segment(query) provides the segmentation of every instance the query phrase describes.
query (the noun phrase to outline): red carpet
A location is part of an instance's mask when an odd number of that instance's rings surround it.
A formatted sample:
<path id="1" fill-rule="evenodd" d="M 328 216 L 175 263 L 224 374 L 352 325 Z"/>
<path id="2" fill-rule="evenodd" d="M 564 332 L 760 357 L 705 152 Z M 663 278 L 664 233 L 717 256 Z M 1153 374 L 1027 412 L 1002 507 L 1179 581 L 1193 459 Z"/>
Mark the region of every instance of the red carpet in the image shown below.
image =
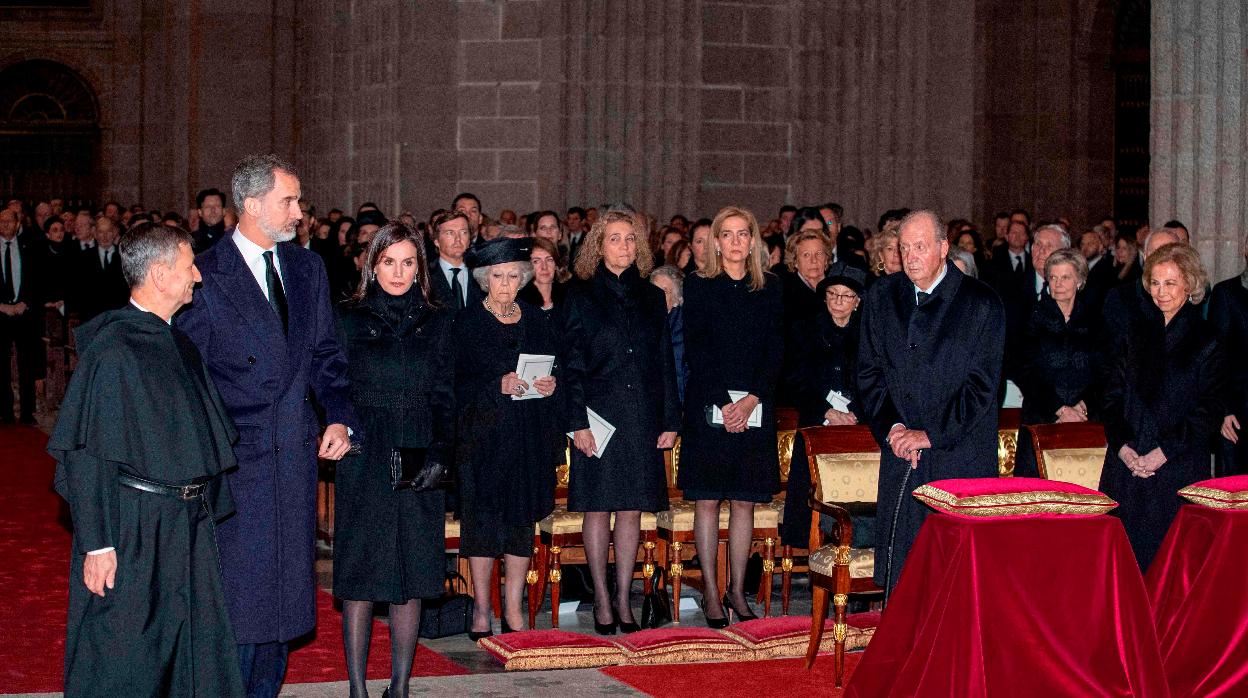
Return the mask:
<path id="1" fill-rule="evenodd" d="M 0 427 L 0 472 L 4 479 L 3 503 L 0 507 L 0 586 L 6 597 L 0 605 L 0 630 L 5 636 L 0 645 L 0 693 L 53 692 L 62 690 L 64 641 L 67 606 L 70 536 L 67 507 L 51 488 L 55 464 L 44 449 L 48 438 L 38 428 L 5 426 Z M 332 597 L 320 592 L 318 600 L 319 631 L 313 640 L 292 650 L 287 681 L 293 683 L 346 680 L 341 634 L 341 614 L 332 608 Z M 470 673 L 440 654 L 420 646 L 412 676 L 442 676 Z M 387 627 L 377 621 L 368 672 L 369 678 L 389 677 L 389 643 Z"/>
<path id="2" fill-rule="evenodd" d="M 804 659 L 800 658 L 746 662 L 702 663 L 697 664 L 607 667 L 600 671 L 656 698 L 713 695 L 717 698 L 756 698 L 761 695 L 777 694 L 800 696 L 842 696 L 843 690 L 834 689 L 833 658 L 832 654 L 821 654 L 810 672 L 803 668 Z M 846 653 L 846 684 L 861 656 L 861 652 Z"/>
<path id="3" fill-rule="evenodd" d="M 309 643 L 292 645 L 286 680 L 287 684 L 339 681 L 347 680 L 341 629 L 341 612 L 333 607 L 333 596 L 323 591 L 318 591 L 318 617 L 317 630 Z M 371 679 L 390 678 L 390 647 L 388 627 L 379 620 L 374 620 L 367 675 Z M 412 676 L 418 677 L 463 675 L 471 672 L 422 644 L 418 648 Z"/>
<path id="4" fill-rule="evenodd" d="M 0 644 L 0 693 L 41 692 L 62 690 L 64 638 L 67 607 L 70 533 L 60 519 L 65 508 L 62 499 L 51 490 L 55 462 L 43 451 L 48 437 L 33 427 L 1 426 L 0 431 L 0 471 L 4 479 L 4 500 L 0 508 L 0 589 L 4 590 L 5 601 L 0 604 L 0 631 L 6 636 Z"/>

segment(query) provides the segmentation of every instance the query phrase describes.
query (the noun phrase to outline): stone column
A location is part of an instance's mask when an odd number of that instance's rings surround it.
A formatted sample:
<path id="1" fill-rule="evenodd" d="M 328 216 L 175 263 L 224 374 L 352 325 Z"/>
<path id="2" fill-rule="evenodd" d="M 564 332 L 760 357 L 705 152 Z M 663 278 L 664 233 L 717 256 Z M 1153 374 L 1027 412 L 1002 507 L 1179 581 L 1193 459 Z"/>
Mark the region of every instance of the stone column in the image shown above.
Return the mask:
<path id="1" fill-rule="evenodd" d="M 1248 7 L 1238 0 L 1152 0 L 1150 220 L 1154 227 L 1175 218 L 1187 225 L 1213 282 L 1238 274 L 1244 266 L 1241 244 L 1248 222 L 1248 116 L 1245 112 L 1244 78 L 1248 65 Z"/>

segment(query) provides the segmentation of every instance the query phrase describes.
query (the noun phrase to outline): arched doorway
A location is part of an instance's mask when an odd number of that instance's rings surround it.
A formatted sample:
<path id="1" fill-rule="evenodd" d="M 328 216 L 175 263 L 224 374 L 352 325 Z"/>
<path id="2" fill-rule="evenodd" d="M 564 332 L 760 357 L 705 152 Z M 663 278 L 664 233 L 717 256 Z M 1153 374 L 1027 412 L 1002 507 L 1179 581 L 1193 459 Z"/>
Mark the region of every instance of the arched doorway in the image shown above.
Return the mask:
<path id="1" fill-rule="evenodd" d="M 95 93 L 82 77 L 62 64 L 49 60 L 33 59 L 14 64 L 0 71 L 0 154 L 0 190 L 5 196 L 30 201 L 55 197 L 65 199 L 67 204 L 92 204 L 99 191 L 99 158 L 100 144 L 99 111 Z"/>

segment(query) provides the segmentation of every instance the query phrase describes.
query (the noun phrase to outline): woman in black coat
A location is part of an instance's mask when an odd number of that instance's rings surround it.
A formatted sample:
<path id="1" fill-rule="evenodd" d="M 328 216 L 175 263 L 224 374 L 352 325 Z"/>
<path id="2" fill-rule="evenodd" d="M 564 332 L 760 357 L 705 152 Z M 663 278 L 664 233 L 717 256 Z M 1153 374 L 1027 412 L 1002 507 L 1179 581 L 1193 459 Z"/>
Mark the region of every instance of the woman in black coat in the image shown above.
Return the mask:
<path id="1" fill-rule="evenodd" d="M 470 559 L 475 605 L 470 637 L 477 639 L 490 635 L 491 611 L 491 573 L 495 558 L 505 556 L 504 632 L 523 627 L 522 594 L 533 548 L 534 525 L 554 509 L 555 472 L 566 444 L 556 403 L 551 399 L 559 372 L 557 334 L 538 309 L 514 298 L 532 275 L 529 240 L 500 238 L 471 248 L 465 258 L 486 297 L 465 307 L 457 316 L 454 327 L 456 405 L 458 414 L 456 459 L 462 519 L 460 554 Z M 515 373 L 520 353 L 556 356 L 554 374 L 534 381 L 533 387 L 543 398 L 515 400 L 531 387 Z"/>
<path id="2" fill-rule="evenodd" d="M 1052 253 L 1045 264 L 1044 275 L 1050 291 L 1034 306 L 1029 319 L 1025 345 L 1026 351 L 1018 380 L 1023 397 L 1020 421 L 1025 425 L 1088 421 L 1090 415 L 1097 416 L 1097 384 L 1103 352 L 1099 312 L 1088 304 L 1084 289 L 1088 273 L 1086 260 L 1077 249 L 1061 249 Z M 1029 439 L 1020 439 L 1015 475 L 1037 477 L 1035 456 Z"/>
<path id="3" fill-rule="evenodd" d="M 741 620 L 752 617 L 744 593 L 745 571 L 751 543 L 754 504 L 768 502 L 780 488 L 774 402 L 783 344 L 781 333 L 782 304 L 778 278 L 765 271 L 767 250 L 752 212 L 729 206 L 718 213 L 712 225 L 712 238 L 704 269 L 684 282 L 686 353 L 690 373 L 686 389 L 685 416 L 679 484 L 687 500 L 695 501 L 695 541 L 704 578 L 704 610 L 710 627 L 725 627 L 728 622 L 713 572 L 717 564 L 719 502 L 730 499 L 729 541 L 730 587 L 723 600 Z M 748 423 L 756 407 L 762 416 L 753 427 Z M 723 417 L 717 420 L 714 408 L 720 408 Z"/>
<path id="4" fill-rule="evenodd" d="M 392 652 L 391 696 L 405 696 L 418 636 L 421 598 L 439 595 L 443 587 L 444 523 L 444 494 L 439 490 L 394 489 L 389 472 L 395 448 L 425 448 L 429 460 L 450 465 L 453 433 L 452 354 L 450 350 L 451 315 L 448 310 L 432 307 L 424 301 L 427 279 L 424 250 L 419 233 L 395 221 L 379 229 L 367 250 L 365 278 L 354 298 L 337 307 L 338 334 L 347 357 L 354 406 L 367 435 L 361 454 L 345 457 L 336 469 L 333 592 L 343 603 L 343 630 L 351 696 L 366 695 L 365 682 L 374 602 L 389 603 Z"/>
<path id="5" fill-rule="evenodd" d="M 567 274 L 563 269 L 563 259 L 559 249 L 553 242 L 541 237 L 530 238 L 532 246 L 530 258 L 533 268 L 533 280 L 518 293 L 518 299 L 540 309 L 544 314 L 561 322 L 562 308 L 568 291 Z"/>
<path id="6" fill-rule="evenodd" d="M 674 363 L 664 293 L 643 278 L 654 263 L 637 219 L 630 213 L 612 210 L 604 214 L 594 225 L 580 248 L 574 268 L 578 279 L 569 294 L 565 314 L 567 361 L 567 430 L 574 432 L 568 503 L 569 511 L 584 512 L 583 536 L 595 594 L 595 630 L 600 634 L 613 634 L 617 624 L 624 633 L 639 630 L 628 601 L 639 539 L 641 511 L 658 512 L 668 508 L 667 487 L 662 450 L 673 448 L 680 421 Z M 605 450 L 599 454 L 586 411 L 590 409 L 616 428 Z M 616 585 L 614 606 L 608 590 L 607 569 L 611 543 L 616 551 Z"/>
<path id="7" fill-rule="evenodd" d="M 799 428 L 824 425 L 854 425 L 865 418 L 856 399 L 857 361 L 860 317 L 857 311 L 866 282 L 866 271 L 837 262 L 830 271 L 830 275 L 818 284 L 817 291 L 824 299 L 824 309 L 810 322 L 790 328 L 787 346 L 793 349 L 793 359 L 785 379 L 796 401 Z M 780 533 L 784 544 L 805 549 L 809 543 L 811 512 L 807 502 L 811 484 L 808 468 L 803 458 L 794 459 L 786 485 L 784 520 Z M 828 399 L 831 390 L 838 393 L 849 403 L 832 405 Z M 800 454 L 804 451 L 803 441 L 794 444 L 794 454 Z M 856 538 L 861 527 L 854 527 Z"/>
<path id="8" fill-rule="evenodd" d="M 1226 410 L 1226 357 L 1213 328 L 1201 318 L 1198 306 L 1205 289 L 1205 276 L 1195 251 L 1183 243 L 1173 243 L 1159 248 L 1146 259 L 1143 277 L 1160 315 L 1130 331 L 1124 352 L 1112 365 L 1102 404 L 1109 446 L 1099 488 L 1120 504 L 1113 513 L 1121 518 L 1141 568 L 1147 569 L 1182 502 L 1176 491 L 1210 475 L 1210 439 L 1218 430 Z"/>

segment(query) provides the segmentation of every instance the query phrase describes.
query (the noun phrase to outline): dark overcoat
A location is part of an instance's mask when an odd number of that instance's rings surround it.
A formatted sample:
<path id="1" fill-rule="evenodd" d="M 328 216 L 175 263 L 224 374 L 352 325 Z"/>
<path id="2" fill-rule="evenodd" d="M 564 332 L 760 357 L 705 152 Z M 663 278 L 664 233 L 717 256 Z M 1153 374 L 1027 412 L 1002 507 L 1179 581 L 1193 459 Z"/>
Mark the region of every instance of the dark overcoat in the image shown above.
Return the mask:
<path id="1" fill-rule="evenodd" d="M 576 282 L 568 294 L 565 311 L 566 431 L 589 428 L 586 407 L 591 409 L 617 428 L 603 455 L 589 458 L 573 447 L 569 489 L 570 511 L 666 510 L 668 504 L 663 455 L 655 446 L 660 433 L 680 429 L 680 416 L 673 356 L 663 291 L 642 278 L 634 265 L 617 277 L 601 264 L 589 280 Z"/>
<path id="2" fill-rule="evenodd" d="M 453 313 L 449 308 L 430 306 L 415 285 L 402 297 L 394 298 L 377 289 L 361 301 L 348 301 L 337 308 L 339 336 L 348 360 L 352 401 L 368 438 L 360 454 L 342 459 L 335 470 L 334 593 L 338 598 L 399 603 L 439 594 L 443 588 L 444 522 L 444 492 L 438 489 L 421 492 L 392 490 L 390 474 L 391 454 L 396 447 L 426 448 L 430 460 L 453 466 L 454 415 L 453 380 L 454 355 L 450 346 Z"/>
<path id="3" fill-rule="evenodd" d="M 191 304 L 174 321 L 196 343 L 238 429 L 240 438 L 234 449 L 239 468 L 229 476 L 239 513 L 217 528 L 226 597 L 238 642 L 248 644 L 290 640 L 312 631 L 316 621 L 314 557 L 315 548 L 318 421 L 312 398 L 323 408 L 327 424 L 346 424 L 355 440 L 366 439 L 350 402 L 346 359 L 337 340 L 326 275 L 320 257 L 291 243 L 278 243 L 276 250 L 289 309 L 288 335 L 235 244 L 228 238 L 195 258 L 203 280 Z"/>
<path id="4" fill-rule="evenodd" d="M 1127 339 L 1125 350 L 1112 364 L 1102 403 L 1108 445 L 1100 488 L 1120 505 L 1111 513 L 1120 517 L 1142 569 L 1146 570 L 1183 501 L 1176 493 L 1180 488 L 1210 476 L 1210 443 L 1226 413 L 1227 372 L 1224 351 L 1213 328 L 1200 317 L 1200 309 L 1188 303 L 1166 325 L 1159 312 L 1154 321 L 1143 324 Z M 1122 445 L 1128 444 L 1142 457 L 1160 446 L 1168 461 L 1150 478 L 1136 478 L 1118 456 Z"/>
<path id="5" fill-rule="evenodd" d="M 1081 401 L 1085 402 L 1092 417 L 1096 417 L 1098 364 L 1101 358 L 1099 317 L 1080 292 L 1077 296 L 1069 321 L 1064 318 L 1055 300 L 1047 295 L 1034 308 L 1029 322 L 1024 345 L 1025 357 L 1018 384 L 1023 396 L 1021 419 L 1023 424 L 1048 424 L 1056 422 L 1056 411 L 1063 406 L 1072 406 Z"/>
<path id="6" fill-rule="evenodd" d="M 902 272 L 881 278 L 868 292 L 862 308 L 862 328 L 859 355 L 859 398 L 882 454 L 878 489 L 875 582 L 889 589 L 897 582 L 906 556 L 929 510 L 910 495 L 917 486 L 945 478 L 997 477 L 997 393 L 1005 336 L 1005 316 L 999 297 L 985 284 L 962 274 L 952 263 L 946 263 L 946 275 L 922 306 L 916 306 L 914 283 Z M 923 452 L 917 469 L 912 470 L 908 461 L 895 456 L 886 440 L 889 430 L 898 422 L 907 428 L 925 431 L 932 445 Z"/>
<path id="7" fill-rule="evenodd" d="M 1239 357 L 1240 361 L 1227 361 L 1228 381 L 1228 413 L 1236 416 L 1241 426 L 1238 443 L 1233 444 L 1221 436 L 1217 437 L 1218 476 L 1248 473 L 1248 361 L 1244 360 L 1248 353 L 1248 277 L 1241 275 L 1223 281 L 1215 285 L 1210 296 L 1208 318 L 1217 331 L 1226 356 Z"/>
<path id="8" fill-rule="evenodd" d="M 781 282 L 775 275 L 765 272 L 765 286 L 757 291 L 751 290 L 749 275 L 738 281 L 723 273 L 712 279 L 695 274 L 684 281 L 685 350 L 689 371 L 686 393 L 682 447 L 678 483 L 682 489 L 711 494 L 736 494 L 741 501 L 768 501 L 780 488 L 775 419 L 775 399 L 783 350 Z M 759 398 L 762 407 L 761 427 L 752 427 L 739 434 L 708 424 L 707 409 L 714 404 L 722 408 L 731 402 L 728 390 L 748 392 Z"/>

